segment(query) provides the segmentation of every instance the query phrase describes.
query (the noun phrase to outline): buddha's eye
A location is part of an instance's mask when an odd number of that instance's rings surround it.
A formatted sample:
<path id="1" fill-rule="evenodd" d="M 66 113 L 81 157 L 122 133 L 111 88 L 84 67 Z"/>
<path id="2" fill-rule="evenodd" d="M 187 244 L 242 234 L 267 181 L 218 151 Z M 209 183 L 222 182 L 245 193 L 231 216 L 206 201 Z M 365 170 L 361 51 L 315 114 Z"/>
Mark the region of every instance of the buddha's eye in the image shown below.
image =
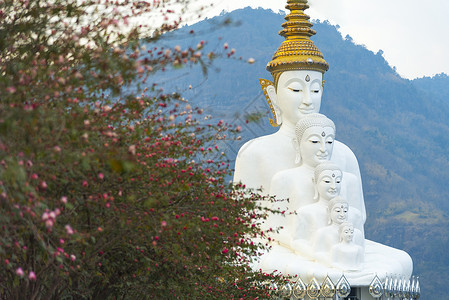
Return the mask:
<path id="1" fill-rule="evenodd" d="M 324 182 L 328 184 L 329 182 L 330 184 L 330 180 L 324 180 Z"/>
<path id="2" fill-rule="evenodd" d="M 341 183 L 341 180 L 336 180 L 336 183 Z"/>
<path id="3" fill-rule="evenodd" d="M 327 141 L 327 144 L 333 144 L 333 141 Z"/>
<path id="4" fill-rule="evenodd" d="M 302 92 L 302 89 L 289 88 L 291 91 L 296 92 Z"/>
<path id="5" fill-rule="evenodd" d="M 316 93 L 316 94 L 320 92 L 320 90 L 312 90 L 312 93 Z"/>

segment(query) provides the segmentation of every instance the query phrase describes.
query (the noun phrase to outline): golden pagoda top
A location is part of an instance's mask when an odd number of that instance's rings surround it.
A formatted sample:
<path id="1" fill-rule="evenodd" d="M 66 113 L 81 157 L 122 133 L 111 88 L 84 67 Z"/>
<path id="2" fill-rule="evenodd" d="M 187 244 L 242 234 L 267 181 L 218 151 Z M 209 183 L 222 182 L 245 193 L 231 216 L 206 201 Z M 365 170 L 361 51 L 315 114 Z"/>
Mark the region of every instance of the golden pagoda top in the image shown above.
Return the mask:
<path id="1" fill-rule="evenodd" d="M 303 12 L 309 7 L 307 0 L 288 0 L 286 7 L 291 12 L 285 18 L 286 22 L 282 24 L 283 29 L 278 33 L 286 39 L 275 53 L 271 61 L 267 65 L 267 70 L 272 73 L 275 83 L 281 72 L 291 70 L 311 70 L 318 71 L 323 73 L 330 68 L 319 49 L 315 46 L 310 37 L 317 33 L 312 29 L 313 24 L 309 21 L 310 17 Z"/>

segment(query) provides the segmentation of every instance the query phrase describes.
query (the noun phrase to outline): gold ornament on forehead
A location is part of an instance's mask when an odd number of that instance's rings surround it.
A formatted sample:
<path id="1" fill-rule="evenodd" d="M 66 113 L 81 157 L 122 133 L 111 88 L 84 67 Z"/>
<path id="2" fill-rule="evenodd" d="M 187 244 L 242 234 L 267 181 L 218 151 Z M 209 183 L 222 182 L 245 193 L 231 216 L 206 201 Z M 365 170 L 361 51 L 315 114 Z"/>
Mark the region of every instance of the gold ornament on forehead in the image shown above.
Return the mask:
<path id="1" fill-rule="evenodd" d="M 274 55 L 271 61 L 267 65 L 267 70 L 273 75 L 273 81 L 272 85 L 277 89 L 277 83 L 282 72 L 292 70 L 305 70 L 318 71 L 324 74 L 329 68 L 329 64 L 325 61 L 321 52 L 314 44 L 310 37 L 317 33 L 312 29 L 313 24 L 309 21 L 310 17 L 303 12 L 310 7 L 307 0 L 288 0 L 286 7 L 291 12 L 285 18 L 286 22 L 282 24 L 283 30 L 279 31 L 279 35 L 283 36 L 285 39 Z M 280 125 L 276 121 L 276 116 L 270 100 L 263 86 L 265 96 L 275 117 L 275 121 L 270 120 L 271 125 L 275 127 Z M 261 79 L 259 81 L 270 82 L 269 80 Z M 324 88 L 324 79 L 322 85 Z"/>

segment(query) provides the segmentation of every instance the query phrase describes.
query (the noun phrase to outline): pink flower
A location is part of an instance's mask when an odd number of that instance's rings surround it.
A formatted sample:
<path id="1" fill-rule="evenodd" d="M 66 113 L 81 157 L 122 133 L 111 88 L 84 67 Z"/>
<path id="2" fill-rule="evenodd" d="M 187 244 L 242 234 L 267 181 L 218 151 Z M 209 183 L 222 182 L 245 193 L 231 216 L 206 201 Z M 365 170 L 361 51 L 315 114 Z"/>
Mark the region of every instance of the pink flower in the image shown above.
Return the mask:
<path id="1" fill-rule="evenodd" d="M 40 187 L 43 189 L 46 189 L 48 187 L 45 181 L 43 181 L 40 183 Z"/>
<path id="2" fill-rule="evenodd" d="M 88 185 L 88 183 L 85 179 L 82 184 L 83 187 L 87 187 Z"/>
<path id="3" fill-rule="evenodd" d="M 24 273 L 21 267 L 20 267 L 16 269 L 16 274 L 21 277 L 25 274 Z"/>
<path id="4" fill-rule="evenodd" d="M 70 257 L 71 261 L 75 261 L 76 260 L 76 256 L 72 254 L 71 256 L 70 254 Z"/>
<path id="5" fill-rule="evenodd" d="M 34 179 L 38 179 L 38 175 L 35 173 L 33 174 L 32 174 L 31 178 Z"/>
<path id="6" fill-rule="evenodd" d="M 74 232 L 70 225 L 67 224 L 65 227 L 66 231 L 68 235 L 72 235 Z"/>
<path id="7" fill-rule="evenodd" d="M 34 281 L 36 280 L 36 274 L 32 271 L 30 271 L 29 276 L 28 275 L 29 280 Z"/>
<path id="8" fill-rule="evenodd" d="M 167 226 L 167 222 L 166 221 L 162 221 L 161 224 L 162 227 L 166 227 Z"/>
<path id="9" fill-rule="evenodd" d="M 104 175 L 101 173 L 99 173 L 98 176 L 98 178 L 102 180 L 103 178 L 104 180 Z"/>
<path id="10" fill-rule="evenodd" d="M 53 151 L 58 153 L 61 152 L 61 148 L 58 146 L 54 146 L 53 149 Z"/>
<path id="11" fill-rule="evenodd" d="M 45 224 L 48 229 L 51 229 L 52 228 L 54 224 L 53 220 L 49 219 L 47 220 L 46 220 Z"/>
<path id="12" fill-rule="evenodd" d="M 226 254 L 229 250 L 226 248 L 224 248 L 222 252 L 224 254 Z"/>
<path id="13" fill-rule="evenodd" d="M 67 198 L 68 197 L 64 196 L 62 197 L 61 197 L 60 201 L 65 204 L 67 203 Z"/>
<path id="14" fill-rule="evenodd" d="M 130 145 L 128 149 L 129 153 L 131 153 L 133 155 L 137 154 L 136 153 L 136 147 L 135 145 L 131 145 L 131 147 Z"/>
<path id="15" fill-rule="evenodd" d="M 45 221 L 49 218 L 49 216 L 47 212 L 44 212 L 42 215 L 42 220 Z"/>
<path id="16" fill-rule="evenodd" d="M 13 86 L 10 86 L 6 88 L 6 91 L 12 94 L 13 93 L 15 93 L 17 89 Z"/>

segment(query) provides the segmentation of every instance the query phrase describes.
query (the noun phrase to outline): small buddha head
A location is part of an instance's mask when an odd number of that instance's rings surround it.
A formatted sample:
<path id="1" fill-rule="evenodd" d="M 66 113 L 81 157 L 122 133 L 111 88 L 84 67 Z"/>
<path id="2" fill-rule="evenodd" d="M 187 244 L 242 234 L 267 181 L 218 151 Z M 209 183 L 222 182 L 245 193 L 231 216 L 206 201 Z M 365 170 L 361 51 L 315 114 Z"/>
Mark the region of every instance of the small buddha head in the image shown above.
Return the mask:
<path id="1" fill-rule="evenodd" d="M 315 200 L 322 199 L 326 201 L 329 201 L 339 195 L 341 190 L 341 183 L 343 176 L 341 169 L 335 164 L 329 161 L 321 163 L 315 168 L 314 176 L 313 180 L 315 184 Z"/>
<path id="2" fill-rule="evenodd" d="M 286 8 L 292 12 L 284 18 L 288 21 L 281 25 L 285 28 L 278 33 L 285 38 L 285 39 L 274 55 L 272 59 L 267 65 L 267 70 L 273 75 L 273 82 L 261 79 L 260 82 L 275 119 L 270 121 L 273 126 L 278 126 L 283 123 L 287 123 L 293 126 L 298 120 L 307 115 L 313 113 L 319 113 L 324 83 L 323 79 L 323 75 L 330 67 L 324 59 L 322 54 L 310 38 L 317 33 L 312 28 L 313 24 L 309 22 L 310 17 L 303 12 L 309 7 L 307 0 L 288 0 Z"/>
<path id="3" fill-rule="evenodd" d="M 354 227 L 352 223 L 348 222 L 344 222 L 340 224 L 339 229 L 339 236 L 340 242 L 350 243 L 353 241 L 354 231 Z"/>
<path id="4" fill-rule="evenodd" d="M 321 114 L 315 113 L 306 116 L 297 122 L 295 129 L 295 134 L 296 136 L 293 141 L 294 146 L 297 154 L 296 157 L 296 163 L 304 164 L 314 168 L 321 163 L 330 160 L 332 153 L 336 130 L 335 125 L 332 120 Z"/>
<path id="5" fill-rule="evenodd" d="M 345 199 L 339 196 L 336 197 L 329 201 L 328 206 L 329 224 L 334 224 L 339 225 L 348 220 L 348 215 L 349 205 Z"/>

